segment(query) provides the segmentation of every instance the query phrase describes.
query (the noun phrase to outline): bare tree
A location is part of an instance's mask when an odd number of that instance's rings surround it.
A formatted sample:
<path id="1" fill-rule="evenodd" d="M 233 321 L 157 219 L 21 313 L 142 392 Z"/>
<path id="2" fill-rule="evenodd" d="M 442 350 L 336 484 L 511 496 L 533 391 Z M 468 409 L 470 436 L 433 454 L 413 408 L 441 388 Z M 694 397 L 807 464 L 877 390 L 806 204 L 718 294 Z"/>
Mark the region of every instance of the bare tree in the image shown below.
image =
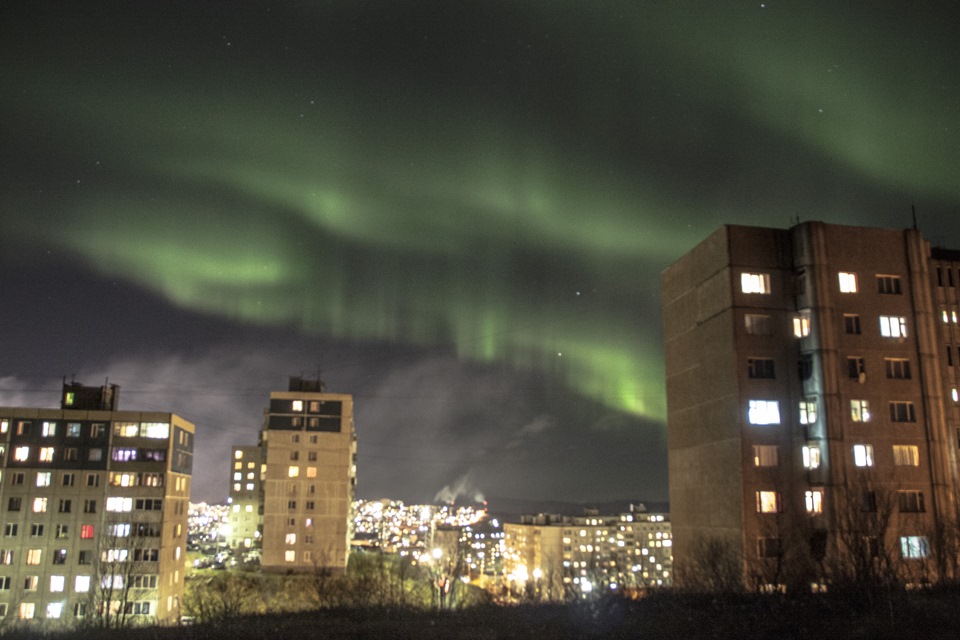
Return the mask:
<path id="1" fill-rule="evenodd" d="M 735 592 L 743 590 L 743 560 L 741 548 L 734 541 L 712 536 L 704 536 L 696 539 L 685 556 L 674 558 L 675 572 L 682 577 L 680 584 L 685 588 L 693 591 L 710 592 Z"/>

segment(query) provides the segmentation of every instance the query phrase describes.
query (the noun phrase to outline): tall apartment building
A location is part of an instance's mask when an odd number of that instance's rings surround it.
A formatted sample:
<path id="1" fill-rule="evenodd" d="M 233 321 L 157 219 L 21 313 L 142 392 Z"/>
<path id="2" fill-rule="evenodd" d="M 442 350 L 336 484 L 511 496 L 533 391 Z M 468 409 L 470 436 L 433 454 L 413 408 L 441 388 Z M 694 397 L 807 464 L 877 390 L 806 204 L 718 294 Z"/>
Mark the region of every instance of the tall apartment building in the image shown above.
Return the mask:
<path id="1" fill-rule="evenodd" d="M 543 600 L 558 601 L 576 597 L 585 597 L 593 593 L 615 591 L 625 592 L 672 585 L 672 539 L 670 518 L 664 513 L 632 512 L 616 515 L 564 516 L 549 514 L 523 516 L 520 523 L 504 523 L 503 569 L 507 587 L 515 592 L 528 594 Z"/>
<path id="2" fill-rule="evenodd" d="M 119 388 L 115 386 L 88 387 L 78 384 L 64 384 L 60 409 L 0 407 L 0 586 L 0 616 L 70 623 L 84 617 L 108 616 L 129 624 L 178 621 L 183 593 L 188 510 L 195 426 L 173 413 L 118 411 Z"/>
<path id="3" fill-rule="evenodd" d="M 351 511 L 356 481 L 356 437 L 354 428 L 352 395 L 323 392 L 322 382 L 292 377 L 287 392 L 271 392 L 269 407 L 265 411 L 259 447 L 235 448 L 230 477 L 236 478 L 237 462 L 244 463 L 241 491 L 247 492 L 248 457 L 262 460 L 258 501 L 255 508 L 250 494 L 231 505 L 231 516 L 262 512 L 262 567 L 264 571 L 279 572 L 320 570 L 341 573 L 345 571 L 349 551 L 352 524 Z M 237 451 L 243 452 L 242 458 L 237 458 Z"/>
<path id="4" fill-rule="evenodd" d="M 755 589 L 817 588 L 825 582 L 891 578 L 920 583 L 957 570 L 957 375 L 959 254 L 931 248 L 919 231 L 876 229 L 808 222 L 786 230 L 737 226 L 722 227 L 663 273 L 668 415 L 670 494 L 678 585 L 728 586 L 731 580 Z"/>
<path id="5" fill-rule="evenodd" d="M 255 548 L 261 548 L 261 543 L 263 519 L 262 482 L 266 472 L 263 447 L 257 446 L 236 446 L 232 448 L 231 463 L 231 479 L 228 502 L 230 507 L 228 514 L 229 533 L 227 537 L 228 544 L 231 548 L 241 552 Z"/>

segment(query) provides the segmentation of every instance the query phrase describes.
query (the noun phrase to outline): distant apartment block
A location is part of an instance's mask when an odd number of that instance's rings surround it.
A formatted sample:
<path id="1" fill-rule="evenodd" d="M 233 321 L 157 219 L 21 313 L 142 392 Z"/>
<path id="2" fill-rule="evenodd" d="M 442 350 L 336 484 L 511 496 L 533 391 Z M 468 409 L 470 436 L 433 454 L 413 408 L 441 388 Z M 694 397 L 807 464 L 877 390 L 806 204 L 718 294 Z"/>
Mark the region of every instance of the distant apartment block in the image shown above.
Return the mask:
<path id="1" fill-rule="evenodd" d="M 957 428 L 960 423 L 957 369 L 960 364 L 958 313 L 960 253 L 932 248 L 917 229 L 891 230 L 806 222 L 789 229 L 724 226 L 663 272 L 668 414 L 670 494 L 678 585 L 695 586 L 718 578 L 706 574 L 721 567 L 748 588 L 772 590 L 822 588 L 830 583 L 893 578 L 910 584 L 957 576 Z"/>
<path id="2" fill-rule="evenodd" d="M 60 409 L 0 407 L 0 617 L 69 623 L 105 616 L 132 624 L 178 621 L 183 598 L 187 525 L 194 441 L 194 425 L 172 413 L 118 411 L 119 387 L 88 387 L 78 384 L 64 384 Z"/>
<path id="3" fill-rule="evenodd" d="M 252 520 L 243 521 L 247 514 L 260 516 L 256 522 L 262 538 L 262 567 L 265 572 L 318 571 L 345 572 L 352 528 L 351 508 L 356 480 L 356 437 L 354 429 L 352 395 L 323 392 L 321 382 L 294 377 L 290 379 L 289 391 L 270 393 L 270 405 L 265 411 L 259 447 L 235 447 L 231 464 L 231 541 L 234 546 L 246 546 L 249 532 L 257 536 Z M 241 474 L 238 488 L 237 473 Z"/>
<path id="4" fill-rule="evenodd" d="M 670 519 L 667 514 L 632 511 L 617 515 L 588 515 L 575 517 L 547 514 L 523 516 L 520 523 L 504 523 L 503 569 L 507 587 L 515 593 L 539 600 L 558 601 L 611 592 L 631 594 L 649 588 L 672 585 L 672 539 Z"/>

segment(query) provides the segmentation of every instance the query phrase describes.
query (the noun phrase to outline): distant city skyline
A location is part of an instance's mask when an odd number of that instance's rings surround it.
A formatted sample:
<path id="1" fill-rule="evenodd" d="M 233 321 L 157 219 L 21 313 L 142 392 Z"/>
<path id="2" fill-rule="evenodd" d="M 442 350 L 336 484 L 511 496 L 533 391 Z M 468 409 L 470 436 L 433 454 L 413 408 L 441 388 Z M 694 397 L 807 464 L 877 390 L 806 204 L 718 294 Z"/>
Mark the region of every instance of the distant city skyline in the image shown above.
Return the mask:
<path id="1" fill-rule="evenodd" d="M 0 169 L 0 406 L 55 406 L 62 375 L 96 386 L 107 379 L 121 386 L 122 409 L 175 411 L 198 425 L 194 500 L 223 501 L 230 446 L 250 441 L 262 425 L 263 399 L 294 375 L 321 375 L 329 391 L 354 395 L 359 446 L 358 496 L 424 502 L 454 496 L 583 501 L 667 500 L 667 480 L 660 271 L 724 223 L 787 227 L 798 219 L 899 228 L 910 226 L 915 204 L 921 228 L 934 244 L 960 247 L 960 111 L 953 3 L 839 5 L 828 2 L 653 3 L 440 2 L 364 5 L 351 2 L 143 3 L 95 0 L 73 8 L 8 2 L 0 26 L 1 116 L 5 126 Z"/>

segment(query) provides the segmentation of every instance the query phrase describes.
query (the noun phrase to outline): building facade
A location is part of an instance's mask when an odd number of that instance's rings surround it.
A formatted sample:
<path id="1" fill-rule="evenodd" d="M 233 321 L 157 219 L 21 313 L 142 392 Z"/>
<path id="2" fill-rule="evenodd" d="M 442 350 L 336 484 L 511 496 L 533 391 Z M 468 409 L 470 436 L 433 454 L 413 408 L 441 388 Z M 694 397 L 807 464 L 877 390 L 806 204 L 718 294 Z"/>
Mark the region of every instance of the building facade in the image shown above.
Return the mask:
<path id="1" fill-rule="evenodd" d="M 231 548 L 240 552 L 261 547 L 263 516 L 263 504 L 262 500 L 263 482 L 266 472 L 263 447 L 258 446 L 237 446 L 232 449 L 231 459 L 232 469 L 228 503 L 229 507 L 228 516 L 229 532 L 226 539 Z"/>
<path id="2" fill-rule="evenodd" d="M 548 514 L 523 516 L 520 523 L 504 523 L 503 569 L 506 587 L 513 592 L 539 600 L 558 601 L 613 591 L 630 594 L 645 589 L 672 585 L 672 539 L 670 519 L 667 514 L 633 511 L 617 515 L 564 516 Z"/>
<path id="3" fill-rule="evenodd" d="M 354 428 L 352 395 L 324 392 L 321 382 L 290 378 L 289 391 L 271 393 L 269 406 L 264 413 L 264 427 L 260 435 L 259 447 L 235 447 L 231 468 L 231 486 L 235 487 L 236 472 L 242 473 L 240 492 L 231 507 L 231 517 L 263 513 L 258 524 L 262 533 L 262 569 L 269 572 L 306 571 L 321 571 L 339 574 L 345 572 L 352 529 L 351 507 L 356 483 L 356 437 Z M 248 474 L 257 466 L 257 456 L 261 462 L 259 478 L 250 483 Z M 259 489 L 255 504 L 253 494 L 258 482 Z M 235 468 L 238 462 L 242 462 L 242 469 Z"/>
<path id="4" fill-rule="evenodd" d="M 957 299 L 955 283 L 960 284 L 956 254 L 931 249 L 919 231 L 876 229 L 807 222 L 787 230 L 733 226 L 723 227 L 663 272 L 670 492 L 679 585 L 718 588 L 737 585 L 763 589 L 818 588 L 830 582 L 890 579 L 919 583 L 956 571 L 957 477 Z"/>
<path id="5" fill-rule="evenodd" d="M 119 389 L 115 386 L 87 387 L 77 384 L 64 384 L 60 409 L 0 407 L 0 505 L 3 530 L 0 540 L 0 616 L 70 624 L 86 617 L 115 625 L 162 622 L 171 624 L 179 619 L 185 567 L 188 505 L 190 494 L 195 425 L 172 413 L 117 411 Z"/>

